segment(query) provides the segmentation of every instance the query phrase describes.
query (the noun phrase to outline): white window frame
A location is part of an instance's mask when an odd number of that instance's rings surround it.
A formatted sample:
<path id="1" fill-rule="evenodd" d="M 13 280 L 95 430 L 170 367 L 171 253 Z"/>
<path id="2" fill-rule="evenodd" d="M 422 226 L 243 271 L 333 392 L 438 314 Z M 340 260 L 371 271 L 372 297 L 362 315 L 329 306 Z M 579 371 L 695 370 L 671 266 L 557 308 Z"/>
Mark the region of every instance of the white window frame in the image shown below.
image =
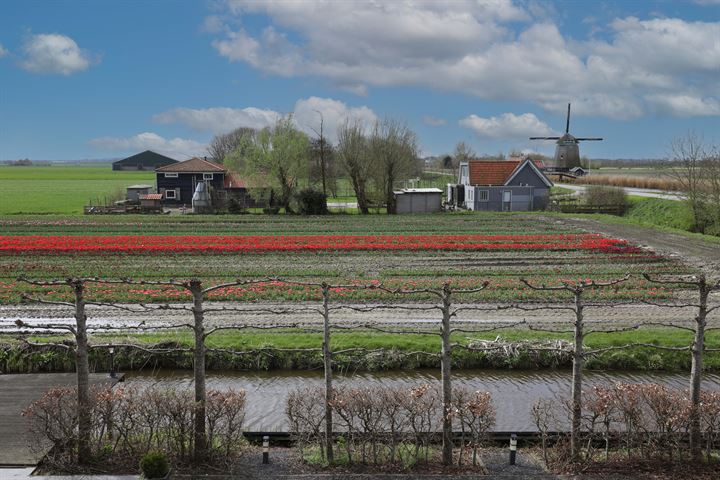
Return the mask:
<path id="1" fill-rule="evenodd" d="M 488 202 L 489 200 L 489 190 L 478 190 L 478 198 L 477 200 L 481 202 Z"/>
<path id="2" fill-rule="evenodd" d="M 176 172 L 169 173 L 171 172 L 167 173 L 165 173 L 164 176 L 166 178 L 178 178 L 178 173 Z"/>
<path id="3" fill-rule="evenodd" d="M 203 173 L 203 180 L 213 180 L 214 176 L 214 174 L 212 173 Z"/>
<path id="4" fill-rule="evenodd" d="M 174 189 L 166 189 L 164 193 L 165 193 L 165 198 L 168 199 L 176 200 L 177 199 L 176 192 Z M 172 196 L 168 195 L 172 192 Z"/>

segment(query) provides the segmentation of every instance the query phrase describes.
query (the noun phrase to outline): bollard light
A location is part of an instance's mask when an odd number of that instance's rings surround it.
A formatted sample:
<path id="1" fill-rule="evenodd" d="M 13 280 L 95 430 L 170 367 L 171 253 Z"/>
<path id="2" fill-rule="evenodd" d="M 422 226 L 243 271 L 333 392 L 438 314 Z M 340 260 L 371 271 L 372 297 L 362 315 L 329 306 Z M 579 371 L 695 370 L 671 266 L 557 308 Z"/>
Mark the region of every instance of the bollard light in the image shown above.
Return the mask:
<path id="1" fill-rule="evenodd" d="M 510 465 L 515 465 L 516 461 L 517 441 L 517 435 L 513 433 L 512 435 L 511 433 L 510 444 L 510 454 L 509 461 Z"/>
<path id="2" fill-rule="evenodd" d="M 265 464 L 269 464 L 269 436 L 265 435 L 264 437 L 263 435 L 263 454 L 262 463 Z"/>
<path id="3" fill-rule="evenodd" d="M 111 343 L 108 348 L 108 352 L 110 357 L 110 378 L 116 378 L 116 373 L 114 367 L 114 358 L 115 350 Z"/>

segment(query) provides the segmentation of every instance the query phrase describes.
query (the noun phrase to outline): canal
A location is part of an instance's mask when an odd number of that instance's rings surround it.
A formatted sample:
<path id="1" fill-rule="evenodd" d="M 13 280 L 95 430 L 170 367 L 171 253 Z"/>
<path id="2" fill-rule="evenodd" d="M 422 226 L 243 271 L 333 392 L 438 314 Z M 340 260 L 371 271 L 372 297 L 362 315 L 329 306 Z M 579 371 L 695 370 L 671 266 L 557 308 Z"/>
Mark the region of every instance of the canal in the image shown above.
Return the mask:
<path id="1" fill-rule="evenodd" d="M 491 393 L 497 413 L 496 431 L 508 431 L 527 432 L 536 431 L 530 412 L 532 406 L 538 399 L 545 398 L 554 401 L 558 418 L 564 417 L 561 403 L 570 396 L 571 372 L 567 370 L 518 371 L 506 370 L 459 370 L 453 373 L 453 386 L 462 386 Z M 242 389 L 246 391 L 246 413 L 245 430 L 250 431 L 286 431 L 285 404 L 289 392 L 298 388 L 323 385 L 323 375 L 321 371 L 275 371 L 266 372 L 208 371 L 207 389 Z M 413 370 L 411 371 L 365 372 L 335 375 L 336 385 L 369 386 L 413 386 L 425 383 L 439 385 L 439 370 Z M 600 384 L 611 384 L 616 382 L 635 383 L 658 383 L 674 388 L 686 389 L 689 385 L 689 375 L 681 373 L 641 372 L 595 372 L 585 372 L 585 388 Z M 165 370 L 152 372 L 130 372 L 125 376 L 127 386 L 147 387 L 151 385 L 181 389 L 192 388 L 192 372 L 185 370 Z M 703 388 L 707 390 L 720 390 L 720 375 L 707 373 L 704 377 Z"/>

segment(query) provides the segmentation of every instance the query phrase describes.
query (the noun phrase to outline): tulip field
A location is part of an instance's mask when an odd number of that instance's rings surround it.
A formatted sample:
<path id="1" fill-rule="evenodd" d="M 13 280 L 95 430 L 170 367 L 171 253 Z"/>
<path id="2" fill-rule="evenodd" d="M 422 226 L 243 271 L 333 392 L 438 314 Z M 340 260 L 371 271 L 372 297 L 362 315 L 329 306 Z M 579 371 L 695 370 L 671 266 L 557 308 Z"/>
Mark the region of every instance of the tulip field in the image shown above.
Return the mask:
<path id="1" fill-rule="evenodd" d="M 549 284 L 576 279 L 610 279 L 629 273 L 682 273 L 688 270 L 681 264 L 620 240 L 580 231 L 536 215 L 465 214 L 416 216 L 372 216 L 340 215 L 310 218 L 257 215 L 234 216 L 4 217 L 0 220 L 0 303 L 18 303 L 20 292 L 39 289 L 15 282 L 19 275 L 35 279 L 77 276 L 158 280 L 196 277 L 210 283 L 232 279 L 269 277 L 267 282 L 224 289 L 212 293 L 215 300 L 263 301 L 268 300 L 318 300 L 317 289 L 272 281 L 273 277 L 344 284 L 382 283 L 389 287 L 418 288 L 436 286 L 447 280 L 459 287 L 472 287 L 490 281 L 489 288 L 476 294 L 477 300 L 498 301 L 546 299 L 549 293 L 529 290 L 520 283 L 520 277 Z M 185 292 L 170 286 L 141 287 L 126 285 L 98 285 L 91 288 L 93 298 L 104 301 L 159 302 L 185 300 Z M 649 284 L 638 275 L 615 289 L 596 292 L 601 299 L 622 300 L 672 297 L 673 291 Z M 353 300 L 366 300 L 389 295 L 378 290 L 338 289 L 336 295 Z M 45 288 L 47 298 L 62 299 L 68 293 Z"/>

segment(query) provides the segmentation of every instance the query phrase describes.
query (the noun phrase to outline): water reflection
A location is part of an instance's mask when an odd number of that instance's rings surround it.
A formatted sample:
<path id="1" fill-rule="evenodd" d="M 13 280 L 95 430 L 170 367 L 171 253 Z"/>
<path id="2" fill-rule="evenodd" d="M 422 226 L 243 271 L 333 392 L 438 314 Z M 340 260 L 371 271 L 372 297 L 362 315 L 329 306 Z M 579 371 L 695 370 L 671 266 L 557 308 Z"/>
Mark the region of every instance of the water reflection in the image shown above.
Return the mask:
<path id="1" fill-rule="evenodd" d="M 535 431 L 530 412 L 531 405 L 539 398 L 558 398 L 558 413 L 560 413 L 560 398 L 567 398 L 570 392 L 571 374 L 569 370 L 547 371 L 464 370 L 453 373 L 453 384 L 465 386 L 474 390 L 488 391 L 492 394 L 497 412 L 496 431 Z M 283 431 L 287 429 L 285 418 L 285 402 L 289 391 L 297 388 L 324 384 L 322 371 L 282 371 L 262 372 L 208 371 L 207 388 L 220 389 L 244 389 L 247 394 L 246 430 L 251 431 Z M 338 385 L 368 386 L 373 385 L 399 386 L 439 382 L 439 370 L 411 370 L 413 371 L 366 372 L 334 376 Z M 689 388 L 689 375 L 683 374 L 632 372 L 586 372 L 586 385 L 620 382 L 637 383 L 659 383 L 674 388 Z M 192 388 L 192 372 L 184 370 L 164 370 L 152 372 L 132 372 L 125 375 L 128 386 L 141 386 L 160 385 L 164 387 Z M 703 389 L 720 390 L 720 374 L 704 376 Z"/>

